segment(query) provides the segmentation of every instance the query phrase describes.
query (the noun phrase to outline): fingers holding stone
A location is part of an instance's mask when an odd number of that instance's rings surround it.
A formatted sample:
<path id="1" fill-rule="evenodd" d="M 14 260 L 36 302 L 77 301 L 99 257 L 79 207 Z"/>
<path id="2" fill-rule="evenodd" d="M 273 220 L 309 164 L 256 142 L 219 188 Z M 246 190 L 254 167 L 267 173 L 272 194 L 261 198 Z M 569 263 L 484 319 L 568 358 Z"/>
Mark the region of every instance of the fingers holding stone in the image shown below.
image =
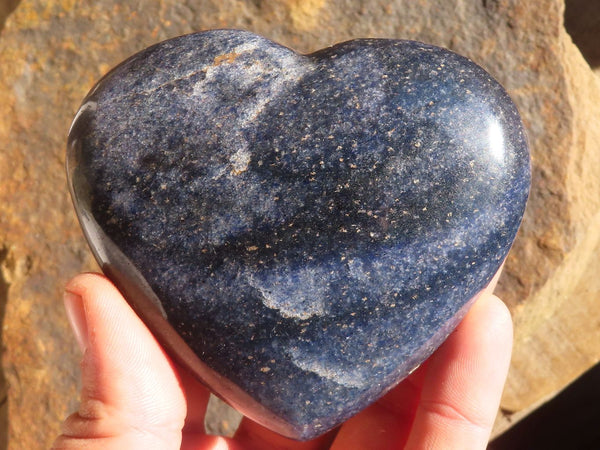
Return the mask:
<path id="1" fill-rule="evenodd" d="M 65 422 L 64 433 L 58 441 L 65 449 L 75 442 L 97 442 L 100 448 L 115 448 L 128 442 L 132 435 L 145 436 L 151 448 L 167 444 L 179 449 L 179 442 L 186 412 L 185 398 L 175 368 L 153 336 L 124 299 L 118 290 L 105 277 L 95 274 L 86 274 L 75 277 L 67 286 L 65 304 L 78 341 L 83 350 L 81 404 L 78 411 Z"/>
<path id="2" fill-rule="evenodd" d="M 492 295 L 484 294 L 476 302 L 457 329 L 430 359 L 418 409 L 407 448 L 485 448 L 498 408 L 509 365 L 512 345 L 512 323 L 508 310 L 501 300 Z"/>

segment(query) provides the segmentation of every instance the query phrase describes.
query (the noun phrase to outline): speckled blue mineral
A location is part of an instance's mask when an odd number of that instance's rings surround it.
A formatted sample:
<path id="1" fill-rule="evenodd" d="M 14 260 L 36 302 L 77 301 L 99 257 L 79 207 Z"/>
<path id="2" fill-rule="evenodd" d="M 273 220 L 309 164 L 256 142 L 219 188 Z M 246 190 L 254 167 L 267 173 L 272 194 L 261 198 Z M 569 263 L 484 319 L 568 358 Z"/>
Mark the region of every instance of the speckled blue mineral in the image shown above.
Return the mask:
<path id="1" fill-rule="evenodd" d="M 369 39 L 353 40 L 305 56 L 246 31 L 218 30 L 184 36 L 161 43 L 136 54 L 111 71 L 89 92 L 73 123 L 68 142 L 68 173 L 77 213 L 97 260 L 172 356 L 218 394 L 252 418 L 282 434 L 299 439 L 313 438 L 340 423 L 388 391 L 435 350 L 459 321 L 475 295 L 486 286 L 505 258 L 519 225 L 529 190 L 529 158 L 525 135 L 517 110 L 502 87 L 477 65 L 451 51 L 412 41 Z"/>

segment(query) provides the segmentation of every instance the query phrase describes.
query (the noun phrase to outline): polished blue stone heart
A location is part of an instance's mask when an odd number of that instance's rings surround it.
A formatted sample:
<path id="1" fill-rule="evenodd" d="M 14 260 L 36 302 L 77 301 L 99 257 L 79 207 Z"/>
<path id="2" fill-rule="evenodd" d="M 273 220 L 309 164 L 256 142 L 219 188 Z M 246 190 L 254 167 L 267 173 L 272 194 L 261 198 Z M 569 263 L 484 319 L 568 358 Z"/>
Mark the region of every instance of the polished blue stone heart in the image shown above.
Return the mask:
<path id="1" fill-rule="evenodd" d="M 128 59 L 105 76 L 86 97 L 72 125 L 68 146 L 69 181 L 78 216 L 96 259 L 171 355 L 215 392 L 250 417 L 280 433 L 298 439 L 309 439 L 329 430 L 384 394 L 431 354 L 458 323 L 474 296 L 486 286 L 503 261 L 517 232 L 528 194 L 530 176 L 527 143 L 517 110 L 502 87 L 477 65 L 447 50 L 411 41 L 368 39 L 350 41 L 304 56 L 246 31 L 218 30 L 184 36 L 155 45 Z"/>

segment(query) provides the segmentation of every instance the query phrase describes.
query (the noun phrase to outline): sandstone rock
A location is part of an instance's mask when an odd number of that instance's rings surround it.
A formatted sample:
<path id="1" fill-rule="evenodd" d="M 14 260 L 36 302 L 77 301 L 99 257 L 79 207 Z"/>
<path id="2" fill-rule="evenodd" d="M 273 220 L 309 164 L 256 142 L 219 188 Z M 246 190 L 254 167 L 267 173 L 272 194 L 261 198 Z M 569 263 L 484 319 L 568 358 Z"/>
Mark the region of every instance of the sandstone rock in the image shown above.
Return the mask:
<path id="1" fill-rule="evenodd" d="M 74 216 L 66 188 L 63 166 L 67 128 L 85 93 L 105 71 L 135 51 L 163 39 L 188 32 L 221 27 L 246 28 L 306 53 L 343 40 L 367 36 L 417 39 L 450 48 L 475 60 L 502 82 L 518 105 L 527 128 L 533 156 L 533 189 L 523 228 L 508 260 L 499 291 L 514 312 L 516 340 L 513 363 L 502 406 L 507 413 L 523 411 L 549 396 L 600 358 L 600 282 L 596 272 L 600 262 L 600 160 L 600 128 L 595 118 L 599 117 L 600 91 L 599 83 L 563 28 L 563 1 L 521 2 L 514 0 L 488 0 L 481 2 L 458 0 L 345 2 L 341 0 L 302 0 L 256 1 L 223 0 L 147 2 L 140 6 L 107 0 L 82 5 L 66 0 L 23 0 L 6 20 L 0 35 L 0 222 L 1 265 L 0 302 L 5 308 L 2 336 L 3 368 L 8 384 L 9 445 L 13 448 L 48 448 L 62 420 L 76 406 L 78 354 L 67 325 L 60 298 L 63 283 L 76 272 L 94 267 Z"/>
<path id="2" fill-rule="evenodd" d="M 547 195 L 562 196 L 565 200 L 564 208 L 570 224 L 553 223 L 554 229 L 561 229 L 570 243 L 549 279 L 538 289 L 531 292 L 521 306 L 514 309 L 515 327 L 515 346 L 512 365 L 502 405 L 507 412 L 529 410 L 549 397 L 600 360 L 600 304 L 600 284 L 597 273 L 600 262 L 600 178 L 596 173 L 600 163 L 600 128 L 596 119 L 600 113 L 600 83 L 573 45 L 569 36 L 561 29 L 559 35 L 547 44 L 561 61 L 561 82 L 566 101 L 561 108 L 568 113 L 560 127 L 564 140 L 555 142 L 556 146 L 550 147 L 544 156 L 539 155 L 536 164 L 545 161 L 556 160 L 563 154 L 566 171 L 561 190 L 548 186 Z M 524 258 L 515 265 L 524 273 L 527 269 L 527 250 L 511 256 Z M 541 216 L 545 214 L 544 203 L 530 203 L 530 213 Z M 544 115 L 544 123 L 549 123 L 554 116 Z M 542 246 L 550 241 L 540 239 L 537 246 Z M 562 22 L 560 16 L 555 19 L 559 27 Z M 530 260 L 529 265 L 535 264 L 537 260 Z"/>

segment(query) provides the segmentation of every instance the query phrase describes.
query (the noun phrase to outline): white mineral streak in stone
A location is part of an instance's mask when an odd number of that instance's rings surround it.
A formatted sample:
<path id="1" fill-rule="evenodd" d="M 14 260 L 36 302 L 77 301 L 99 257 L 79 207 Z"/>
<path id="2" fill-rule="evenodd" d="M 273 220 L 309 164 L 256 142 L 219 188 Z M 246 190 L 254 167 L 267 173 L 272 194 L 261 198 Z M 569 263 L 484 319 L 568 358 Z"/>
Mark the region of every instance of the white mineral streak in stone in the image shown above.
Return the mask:
<path id="1" fill-rule="evenodd" d="M 267 273 L 263 274 L 247 275 L 248 284 L 258 290 L 262 296 L 261 300 L 266 307 L 277 310 L 281 316 L 285 318 L 305 320 L 315 315 L 322 316 L 327 313 L 326 300 L 329 287 L 328 278 L 322 274 L 318 268 L 306 267 L 290 273 L 274 274 Z"/>
<path id="2" fill-rule="evenodd" d="M 246 126 L 249 122 L 253 121 L 268 103 L 279 95 L 285 93 L 284 84 L 293 83 L 297 82 L 308 70 L 308 66 L 305 62 L 299 63 L 299 56 L 287 49 L 281 48 L 268 48 L 269 55 L 271 61 L 276 61 L 279 67 L 274 68 L 264 67 L 262 61 L 257 61 L 251 66 L 246 68 L 247 78 L 243 78 L 249 83 L 261 78 L 267 73 L 274 76 L 264 86 L 263 91 L 256 95 L 254 104 L 248 105 L 245 109 L 240 118 L 241 126 Z M 256 42 L 249 42 L 239 46 L 234 49 L 234 53 L 241 54 L 259 49 L 260 44 Z"/>
<path id="3" fill-rule="evenodd" d="M 232 172 L 234 175 L 238 175 L 247 170 L 249 164 L 251 159 L 251 156 L 247 146 L 242 146 L 229 158 L 232 168 Z"/>
<path id="4" fill-rule="evenodd" d="M 211 86 L 218 84 L 225 74 L 237 69 L 241 72 L 235 78 L 235 89 L 240 95 L 240 101 L 236 106 L 239 110 L 234 123 L 228 123 L 232 133 L 227 137 L 226 147 L 231 149 L 229 173 L 236 176 L 246 171 L 251 159 L 250 144 L 238 130 L 245 129 L 255 120 L 269 102 L 286 92 L 285 85 L 294 85 L 311 68 L 304 62 L 300 65 L 300 56 L 285 48 L 266 47 L 258 38 L 235 47 L 227 54 L 215 60 L 214 64 L 206 67 L 205 78 L 194 84 L 193 95 L 201 98 L 210 97 Z M 260 51 L 269 53 L 269 58 L 255 58 L 251 65 L 247 65 L 247 59 L 241 57 L 247 53 L 251 54 L 256 51 Z M 277 64 L 273 67 L 265 66 L 265 61 Z M 242 93 L 252 91 L 252 95 L 246 96 Z"/>
<path id="5" fill-rule="evenodd" d="M 359 281 L 363 281 L 364 282 L 369 280 L 369 274 L 364 271 L 363 262 L 360 258 L 355 257 L 347 261 L 347 264 L 349 271 L 350 276 L 355 279 Z"/>
<path id="6" fill-rule="evenodd" d="M 291 360 L 293 364 L 302 370 L 313 373 L 321 377 L 348 388 L 352 388 L 361 389 L 368 386 L 370 382 L 368 374 L 360 370 L 356 367 L 347 366 L 342 370 L 331 370 L 331 367 L 339 367 L 336 365 L 332 365 L 319 359 L 320 354 L 308 354 L 294 348 L 290 350 Z"/>

